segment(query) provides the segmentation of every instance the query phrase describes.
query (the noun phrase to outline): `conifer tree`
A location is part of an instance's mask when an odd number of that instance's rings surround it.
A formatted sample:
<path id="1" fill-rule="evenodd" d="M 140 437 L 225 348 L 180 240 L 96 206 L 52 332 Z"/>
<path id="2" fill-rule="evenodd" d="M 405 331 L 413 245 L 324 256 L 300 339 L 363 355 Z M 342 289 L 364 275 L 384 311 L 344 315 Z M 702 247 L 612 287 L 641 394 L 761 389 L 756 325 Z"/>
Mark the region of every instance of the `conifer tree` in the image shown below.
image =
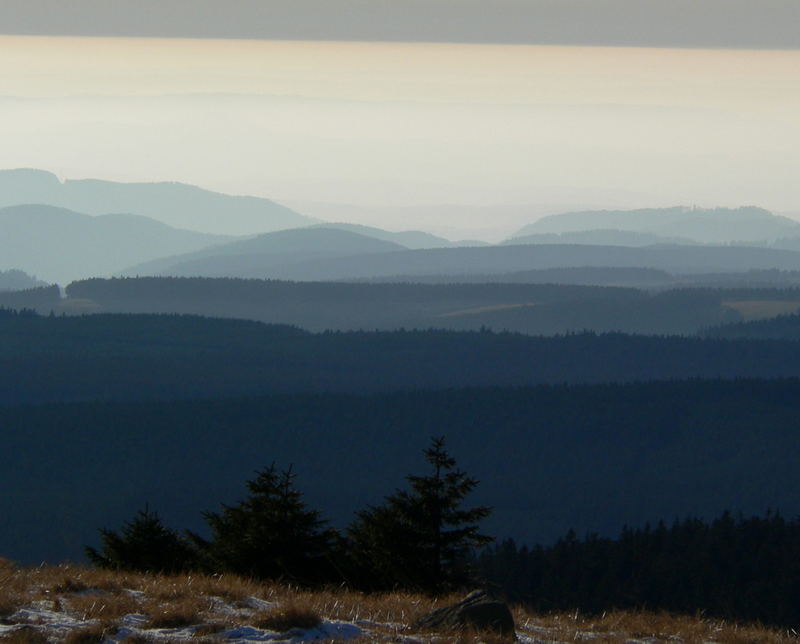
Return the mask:
<path id="1" fill-rule="evenodd" d="M 192 538 L 203 554 L 208 566 L 216 570 L 225 570 L 262 579 L 280 579 L 303 584 L 311 584 L 329 580 L 332 575 L 333 554 L 336 543 L 336 533 L 328 527 L 317 511 L 308 509 L 302 498 L 302 493 L 294 487 L 295 474 L 289 469 L 279 473 L 273 465 L 257 473 L 257 477 L 246 484 L 251 495 L 237 505 L 223 507 L 220 513 L 207 512 L 204 517 L 212 532 L 211 540 L 205 540 L 192 533 Z"/>
<path id="2" fill-rule="evenodd" d="M 446 452 L 444 437 L 432 439 L 431 445 L 424 453 L 432 471 L 424 476 L 407 476 L 410 490 L 399 490 L 385 499 L 383 504 L 360 512 L 349 530 L 349 546 L 360 584 L 372 588 L 406 588 L 435 594 L 460 587 L 470 582 L 469 556 L 475 548 L 488 544 L 493 539 L 479 532 L 479 522 L 490 514 L 492 508 L 481 506 L 466 509 L 461 506 L 465 498 L 476 486 L 478 482 L 456 467 L 456 461 Z"/>
<path id="3" fill-rule="evenodd" d="M 176 532 L 164 526 L 157 514 L 146 509 L 137 512 L 136 516 L 124 525 L 120 533 L 105 529 L 100 530 L 103 545 L 100 551 L 88 546 L 84 549 L 91 563 L 99 567 L 147 572 L 176 572 L 192 568 L 196 563 L 194 554 L 188 543 Z"/>

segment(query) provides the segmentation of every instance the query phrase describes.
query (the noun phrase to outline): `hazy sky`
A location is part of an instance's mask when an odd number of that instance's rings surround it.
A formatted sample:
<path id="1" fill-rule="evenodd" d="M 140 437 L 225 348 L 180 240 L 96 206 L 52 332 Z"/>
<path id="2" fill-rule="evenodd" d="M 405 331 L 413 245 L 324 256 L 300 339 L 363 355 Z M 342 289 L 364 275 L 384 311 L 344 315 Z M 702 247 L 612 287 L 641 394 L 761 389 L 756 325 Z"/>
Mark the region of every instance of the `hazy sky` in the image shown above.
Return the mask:
<path id="1" fill-rule="evenodd" d="M 40 167 L 68 178 L 95 177 L 127 181 L 178 180 L 228 192 L 262 195 L 294 203 L 333 202 L 378 206 L 425 204 L 503 204 L 623 206 L 756 204 L 780 211 L 800 211 L 796 178 L 800 173 L 800 50 L 595 47 L 144 38 L 89 38 L 0 36 L 0 167 Z M 34 9 L 47 3 L 22 2 L 2 0 L 0 22 L 8 32 L 39 23 L 41 31 L 110 30 L 105 9 L 95 21 L 80 21 L 85 2 L 55 3 L 35 21 Z M 449 7 L 454 15 L 473 15 L 479 6 L 559 9 L 582 4 L 569 1 L 481 4 L 457 0 L 431 4 L 431 17 Z M 426 212 L 407 224 L 456 235 L 485 227 L 459 217 L 452 209 L 446 226 Z M 137 7 L 152 7 L 152 24 L 182 33 L 204 23 L 205 2 L 196 0 L 197 10 L 171 26 L 156 5 L 138 1 Z M 755 5 L 791 13 L 800 2 L 707 2 L 694 3 L 707 8 L 738 7 L 738 17 Z M 399 218 L 367 210 L 359 211 L 360 222 L 400 227 Z M 528 215 L 510 208 L 491 223 L 509 232 Z M 248 34 L 247 11 L 210 25 Z M 361 4 L 377 11 L 416 6 L 411 0 L 373 1 Z M 642 0 L 638 9 L 689 6 L 680 2 L 650 3 Z M 632 34 L 637 14 L 615 14 Z M 417 25 L 423 13 L 416 9 L 403 25 Z M 732 23 L 715 14 L 722 34 Z M 286 3 L 261 2 L 258 6 L 286 9 Z M 97 8 L 129 4 L 102 0 Z M 615 3 L 593 0 L 593 6 L 609 8 Z M 325 6 L 359 6 L 346 0 Z M 312 0 L 294 0 L 294 6 L 309 6 Z M 781 35 L 780 26 L 763 34 Z"/>
<path id="2" fill-rule="evenodd" d="M 459 42 L 684 47 L 795 48 L 800 46 L 800 3 L 796 0 L 68 0 L 2 0 L 0 7 L 0 33 L 11 34 L 204 37 L 218 38 Z"/>

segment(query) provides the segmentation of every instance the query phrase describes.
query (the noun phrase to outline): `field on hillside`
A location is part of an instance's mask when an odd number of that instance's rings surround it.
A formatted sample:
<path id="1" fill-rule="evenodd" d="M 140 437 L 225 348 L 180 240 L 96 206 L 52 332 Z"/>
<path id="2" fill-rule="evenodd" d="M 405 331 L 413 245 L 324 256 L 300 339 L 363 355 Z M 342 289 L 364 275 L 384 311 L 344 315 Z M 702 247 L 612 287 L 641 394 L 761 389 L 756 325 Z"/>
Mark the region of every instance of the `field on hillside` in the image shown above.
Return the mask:
<path id="1" fill-rule="evenodd" d="M 723 301 L 722 305 L 738 312 L 744 321 L 758 320 L 772 318 L 781 315 L 796 313 L 800 307 L 800 302 L 796 301 L 766 300 L 746 300 L 744 301 Z"/>
<path id="2" fill-rule="evenodd" d="M 461 598 L 457 596 L 435 599 L 403 593 L 365 595 L 339 589 L 311 592 L 272 583 L 260 583 L 232 576 L 175 575 L 168 576 L 94 570 L 72 565 L 20 568 L 0 559 L 0 642 L 23 644 L 62 642 L 69 644 L 171 642 L 292 642 L 325 641 L 430 643 L 437 642 L 502 642 L 492 633 L 466 632 L 432 633 L 413 628 L 413 621 L 431 609 Z M 532 644 L 583 641 L 602 643 L 654 643 L 667 642 L 738 644 L 761 642 L 772 644 L 798 642 L 797 633 L 766 629 L 757 625 L 739 625 L 693 616 L 678 616 L 641 612 L 613 612 L 593 617 L 575 611 L 568 614 L 536 615 L 514 606 L 518 641 Z"/>

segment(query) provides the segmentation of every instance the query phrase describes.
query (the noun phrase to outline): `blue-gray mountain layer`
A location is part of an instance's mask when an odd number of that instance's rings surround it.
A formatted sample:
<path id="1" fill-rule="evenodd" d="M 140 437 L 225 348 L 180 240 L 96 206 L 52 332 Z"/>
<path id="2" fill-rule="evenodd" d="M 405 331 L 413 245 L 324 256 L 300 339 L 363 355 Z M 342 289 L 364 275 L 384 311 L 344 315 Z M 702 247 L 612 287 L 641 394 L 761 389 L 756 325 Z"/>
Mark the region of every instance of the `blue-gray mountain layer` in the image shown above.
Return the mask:
<path id="1" fill-rule="evenodd" d="M 800 270 L 800 252 L 758 247 L 663 245 L 640 247 L 550 244 L 513 244 L 497 246 L 426 249 L 416 250 L 396 249 L 392 252 L 341 253 L 337 256 L 311 258 L 303 254 L 281 258 L 272 248 L 260 264 L 248 262 L 245 266 L 234 251 L 239 247 L 238 242 L 227 247 L 205 250 L 200 257 L 174 257 L 125 270 L 126 275 L 144 275 L 259 278 L 309 281 L 366 279 L 391 277 L 399 281 L 413 281 L 416 276 L 451 276 L 487 275 L 544 269 L 577 267 L 652 268 L 676 274 L 736 272 L 754 270 Z M 310 235 L 311 230 L 285 232 L 299 235 Z"/>
<path id="2" fill-rule="evenodd" d="M 609 231 L 624 231 L 630 237 L 632 233 L 657 236 L 664 244 L 683 240 L 712 244 L 743 243 L 766 243 L 788 237 L 800 237 L 800 223 L 786 217 L 775 215 L 764 209 L 752 206 L 741 207 L 736 209 L 722 208 L 709 209 L 680 207 L 630 210 L 604 210 L 571 212 L 544 217 L 518 231 L 510 243 L 524 243 L 527 235 L 551 235 L 568 236 L 559 241 L 571 243 L 570 235 L 592 233 L 596 238 L 604 230 L 608 236 Z M 619 245 L 641 245 L 635 243 Z"/>
<path id="3" fill-rule="evenodd" d="M 131 264 L 178 252 L 188 252 L 230 239 L 225 237 L 175 229 L 147 217 L 128 214 L 92 216 L 48 205 L 24 205 L 0 208 L 0 270 L 21 269 L 49 282 L 65 284 L 76 279 L 113 274 Z"/>
<path id="4" fill-rule="evenodd" d="M 94 215 L 110 213 L 125 213 L 143 215 L 177 228 L 224 235 L 241 235 L 261 233 L 312 224 L 316 221 L 268 199 L 256 197 L 227 195 L 176 182 L 146 183 L 122 183 L 92 179 L 60 181 L 54 174 L 40 170 L 19 169 L 0 171 L 0 207 L 23 204 L 47 204 Z"/>
<path id="5" fill-rule="evenodd" d="M 268 277 L 307 263 L 340 258 L 363 257 L 366 262 L 374 255 L 408 250 L 403 245 L 343 229 L 323 227 L 309 227 L 273 232 L 243 240 L 239 240 L 179 256 L 161 259 L 128 268 L 122 274 L 130 276 L 149 275 L 232 277 L 255 278 Z"/>

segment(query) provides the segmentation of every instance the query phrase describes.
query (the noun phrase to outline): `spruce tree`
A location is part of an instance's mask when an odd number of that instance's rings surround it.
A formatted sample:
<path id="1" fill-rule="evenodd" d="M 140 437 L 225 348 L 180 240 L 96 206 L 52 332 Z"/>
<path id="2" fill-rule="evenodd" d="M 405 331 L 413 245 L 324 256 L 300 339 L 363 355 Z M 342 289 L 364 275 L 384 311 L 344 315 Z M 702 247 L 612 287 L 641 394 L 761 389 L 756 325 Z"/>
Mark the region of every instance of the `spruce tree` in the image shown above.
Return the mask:
<path id="1" fill-rule="evenodd" d="M 295 474 L 289 469 L 279 473 L 273 465 L 257 473 L 257 477 L 246 484 L 251 495 L 235 506 L 223 506 L 220 513 L 206 512 L 204 517 L 212 532 L 211 540 L 205 540 L 192 533 L 192 538 L 203 554 L 208 567 L 215 570 L 224 570 L 262 579 L 285 580 L 306 585 L 330 580 L 333 574 L 333 558 L 336 542 L 336 533 L 327 527 L 317 511 L 308 509 L 302 498 L 302 493 L 294 487 Z"/>
<path id="2" fill-rule="evenodd" d="M 125 523 L 120 533 L 105 529 L 100 530 L 103 545 L 100 551 L 88 546 L 84 549 L 90 562 L 98 567 L 149 572 L 176 572 L 192 568 L 197 563 L 194 554 L 188 543 L 176 532 L 164 526 L 157 514 L 146 509 L 137 512 L 133 519 Z"/>
<path id="3" fill-rule="evenodd" d="M 492 508 L 481 506 L 466 509 L 461 506 L 465 498 L 479 482 L 456 467 L 456 461 L 446 452 L 444 437 L 432 439 L 431 445 L 424 453 L 431 470 L 426 476 L 407 476 L 410 490 L 399 490 L 385 499 L 383 504 L 360 512 L 348 532 L 351 555 L 358 577 L 357 583 L 368 588 L 404 588 L 435 594 L 463 586 L 471 581 L 469 562 L 472 551 L 491 542 L 492 538 L 479 532 L 479 522 L 490 514 Z"/>

